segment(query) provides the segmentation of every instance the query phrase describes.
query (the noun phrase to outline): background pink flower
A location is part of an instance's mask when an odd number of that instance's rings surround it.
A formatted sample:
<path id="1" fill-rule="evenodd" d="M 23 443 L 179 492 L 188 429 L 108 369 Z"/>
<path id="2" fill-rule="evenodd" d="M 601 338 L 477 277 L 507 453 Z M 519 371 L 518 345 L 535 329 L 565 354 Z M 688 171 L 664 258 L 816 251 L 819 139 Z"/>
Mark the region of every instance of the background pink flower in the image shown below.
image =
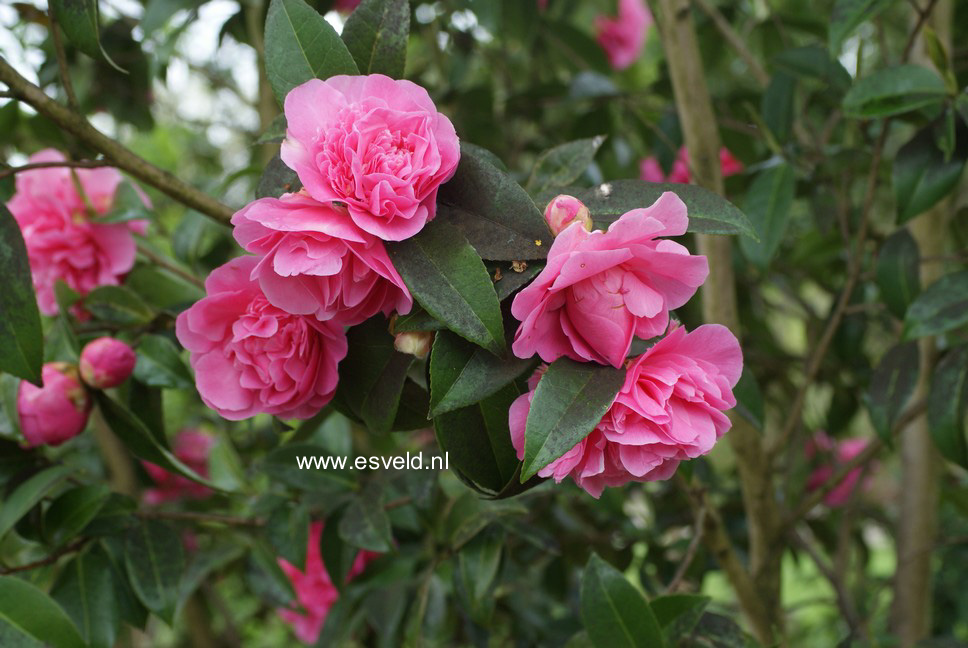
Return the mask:
<path id="1" fill-rule="evenodd" d="M 325 81 L 311 80 L 293 89 L 286 98 L 284 107 L 289 130 L 280 150 L 283 161 L 295 171 L 308 193 L 319 202 L 344 202 L 354 222 L 364 230 L 384 240 L 402 240 L 416 234 L 435 214 L 438 186 L 452 177 L 460 157 L 459 142 L 453 124 L 436 109 L 425 89 L 411 82 L 376 74 L 367 76 L 334 76 Z"/>
<path id="2" fill-rule="evenodd" d="M 644 182 L 661 183 L 665 182 L 687 184 L 691 182 L 691 175 L 689 170 L 687 149 L 681 146 L 668 176 L 664 173 L 656 156 L 650 156 L 641 160 L 640 165 L 640 177 Z M 724 146 L 719 152 L 719 158 L 722 177 L 728 177 L 740 173 L 744 168 L 741 162 L 732 155 Z"/>
<path id="3" fill-rule="evenodd" d="M 76 367 L 60 362 L 53 362 L 42 365 L 42 388 L 25 381 L 20 382 L 17 398 L 17 409 L 21 430 L 30 446 L 61 444 L 81 433 L 86 426 L 91 406 L 90 398 L 80 381 Z"/>
<path id="4" fill-rule="evenodd" d="M 818 463 L 809 476 L 806 485 L 807 491 L 814 491 L 827 483 L 842 466 L 861 453 L 868 446 L 869 441 L 865 439 L 846 439 L 839 441 L 833 440 L 824 431 L 819 431 L 806 443 L 805 454 L 807 459 L 812 460 L 816 458 Z M 844 506 L 860 483 L 865 468 L 859 467 L 848 472 L 841 482 L 824 497 L 824 503 L 829 507 L 834 508 Z"/>
<path id="5" fill-rule="evenodd" d="M 176 334 L 182 345 L 191 352 L 191 362 L 196 374 L 196 385 L 203 401 L 229 420 L 241 420 L 262 412 L 285 418 L 310 418 L 331 400 L 338 382 L 337 364 L 347 353 L 347 341 L 341 325 L 332 321 L 320 322 L 314 318 L 290 314 L 270 304 L 256 282 L 250 278 L 259 259 L 247 256 L 237 258 L 214 270 L 205 281 L 207 296 L 179 315 L 176 321 Z"/>
<path id="6" fill-rule="evenodd" d="M 549 251 L 546 268 L 513 299 L 511 312 L 521 322 L 512 347 L 514 354 L 524 359 L 537 353 L 544 361 L 551 362 L 562 356 L 619 367 L 624 361 L 635 336 L 646 339 L 662 334 L 669 324 L 669 310 L 684 305 L 709 274 L 706 257 L 691 254 L 680 244 L 656 237 L 685 234 L 688 222 L 685 204 L 674 194 L 666 191 L 651 207 L 628 212 L 612 223 L 607 232 L 586 230 L 581 227 L 568 227 L 556 237 Z"/>
<path id="7" fill-rule="evenodd" d="M 334 0 L 333 9 L 342 13 L 351 13 L 359 5 L 361 0 Z"/>
<path id="8" fill-rule="evenodd" d="M 322 321 L 338 316 L 343 325 L 355 325 L 380 312 L 388 316 L 393 312 L 408 313 L 412 306 L 412 299 L 402 279 L 394 267 L 381 240 L 357 228 L 345 209 L 321 203 L 302 193 L 283 195 L 280 199 L 264 198 L 251 203 L 235 214 L 232 220 L 235 238 L 245 250 L 263 257 L 252 271 L 271 304 L 294 314 L 314 315 Z"/>
<path id="9" fill-rule="evenodd" d="M 742 354 L 737 340 L 727 328 L 719 325 L 704 325 L 689 333 L 675 324 L 667 335 L 628 366 L 624 385 L 601 421 L 591 434 L 558 459 L 539 471 L 539 477 L 553 477 L 558 483 L 570 475 L 581 488 L 598 498 L 606 486 L 618 486 L 631 481 L 652 481 L 670 478 L 682 460 L 692 459 L 709 452 L 715 443 L 732 425 L 724 412 L 736 405 L 732 390 L 742 373 Z M 520 460 L 524 455 L 524 437 L 527 418 L 534 392 L 519 396 L 510 408 L 509 423 L 513 444 Z"/>
<path id="10" fill-rule="evenodd" d="M 145 221 L 134 221 L 118 224 L 99 224 L 91 222 L 84 200 L 77 190 L 69 169 L 65 167 L 52 167 L 21 172 L 16 175 L 16 192 L 7 205 L 20 226 L 24 237 L 39 307 L 45 315 L 54 315 L 58 312 L 53 286 L 59 278 L 82 296 L 101 285 L 117 285 L 134 264 L 136 249 L 132 232 L 144 233 Z M 93 169 L 75 169 L 77 176 L 91 206 L 97 214 L 105 214 L 112 208 L 117 188 L 121 181 L 121 174 L 114 168 L 105 167 Z M 48 149 L 30 156 L 29 163 L 65 161 L 64 155 L 54 150 Z"/>
<path id="11" fill-rule="evenodd" d="M 279 614 L 282 619 L 291 625 L 300 641 L 309 644 L 316 642 L 330 609 L 339 597 L 339 592 L 333 583 L 326 569 L 321 556 L 320 545 L 323 529 L 323 522 L 318 521 L 311 523 L 305 570 L 301 571 L 283 558 L 278 558 L 278 564 L 290 580 L 298 601 L 304 612 L 283 608 L 279 608 Z M 359 551 L 346 577 L 348 582 L 363 572 L 367 564 L 380 554 L 368 551 Z"/>
<path id="12" fill-rule="evenodd" d="M 602 15 L 597 17 L 595 21 L 598 42 L 604 50 L 612 67 L 619 70 L 627 68 L 641 56 L 648 28 L 653 24 L 653 18 L 644 0 L 618 0 L 618 15 L 614 18 Z"/>
<path id="13" fill-rule="evenodd" d="M 142 465 L 156 484 L 154 488 L 145 489 L 143 496 L 145 502 L 150 505 L 156 505 L 166 502 L 184 499 L 200 499 L 208 496 L 213 492 L 210 488 L 167 470 L 153 463 L 142 461 Z M 180 431 L 175 437 L 172 451 L 177 458 L 202 477 L 208 478 L 208 458 L 215 441 L 213 436 L 200 430 L 189 428 Z"/>

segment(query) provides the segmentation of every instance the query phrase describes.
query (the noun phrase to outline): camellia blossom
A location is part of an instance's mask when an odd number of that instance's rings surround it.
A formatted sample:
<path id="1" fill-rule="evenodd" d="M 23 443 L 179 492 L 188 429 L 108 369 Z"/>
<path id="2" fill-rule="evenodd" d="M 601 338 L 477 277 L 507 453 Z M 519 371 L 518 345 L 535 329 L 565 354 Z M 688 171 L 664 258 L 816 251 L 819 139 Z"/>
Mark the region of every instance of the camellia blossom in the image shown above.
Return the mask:
<path id="1" fill-rule="evenodd" d="M 307 644 L 314 644 L 317 640 L 330 609 L 339 597 L 339 591 L 333 583 L 322 560 L 320 545 L 324 523 L 317 521 L 310 525 L 305 571 L 300 570 L 283 558 L 278 558 L 278 564 L 289 579 L 296 594 L 297 601 L 304 611 L 302 612 L 286 608 L 279 608 L 279 616 L 292 626 L 298 639 Z M 369 562 L 380 554 L 364 550 L 358 553 L 345 579 L 349 581 L 361 574 Z"/>
<path id="2" fill-rule="evenodd" d="M 212 489 L 147 461 L 142 461 L 143 466 L 157 486 L 145 490 L 143 496 L 145 502 L 150 505 L 157 505 L 162 503 L 184 499 L 199 499 L 212 495 Z M 175 437 L 172 450 L 175 457 L 202 477 L 208 478 L 208 458 L 215 441 L 215 437 L 198 429 L 187 428 L 180 431 Z"/>
<path id="3" fill-rule="evenodd" d="M 130 346 L 124 342 L 111 337 L 105 336 L 92 341 L 86 344 L 80 355 L 79 366 L 80 375 L 86 384 L 95 389 L 104 389 L 117 386 L 124 382 L 134 370 L 137 360 L 136 354 Z"/>
<path id="4" fill-rule="evenodd" d="M 653 16 L 643 0 L 618 0 L 618 15 L 614 18 L 604 15 L 596 17 L 595 24 L 598 42 L 605 52 L 612 67 L 619 70 L 627 68 L 641 56 L 648 28 L 653 24 Z"/>
<path id="5" fill-rule="evenodd" d="M 545 219 L 554 235 L 558 234 L 574 222 L 579 222 L 583 228 L 589 231 L 593 230 L 593 222 L 588 209 L 580 200 L 572 196 L 563 194 L 555 197 L 547 205 L 544 214 Z"/>
<path id="6" fill-rule="evenodd" d="M 625 383 L 601 421 L 589 435 L 570 450 L 538 472 L 540 477 L 553 477 L 558 483 L 569 475 L 582 488 L 597 498 L 606 486 L 613 487 L 633 481 L 651 481 L 667 479 L 673 474 L 681 461 L 695 458 L 709 452 L 715 443 L 732 425 L 724 412 L 736 405 L 732 391 L 742 372 L 742 353 L 737 339 L 726 327 L 712 324 L 702 326 L 689 333 L 674 323 L 668 334 L 644 353 L 631 361 L 626 371 Z M 535 384 L 529 392 L 518 397 L 509 410 L 511 438 L 519 459 L 523 459 L 526 423 L 534 393 Z"/>
<path id="7" fill-rule="evenodd" d="M 365 76 L 335 76 L 323 81 L 314 78 L 291 90 L 285 100 L 287 135 L 281 147 L 281 159 L 295 171 L 310 196 L 321 202 L 339 202 L 345 204 L 353 221 L 362 229 L 384 240 L 397 241 L 413 236 L 435 215 L 438 186 L 453 176 L 460 157 L 459 141 L 450 119 L 439 113 L 425 89 L 411 82 L 376 74 Z"/>
<path id="8" fill-rule="evenodd" d="M 568 227 L 556 237 L 549 251 L 546 266 L 533 282 L 515 296 L 510 312 L 521 322 L 511 348 L 517 357 L 528 358 L 536 353 L 547 363 L 563 356 L 620 367 L 625 360 L 635 335 L 645 340 L 661 334 L 668 328 L 669 310 L 681 306 L 689 300 L 709 274 L 705 256 L 691 254 L 681 244 L 657 237 L 684 235 L 688 224 L 686 206 L 674 193 L 665 192 L 651 207 L 629 211 L 611 224 L 607 231 L 587 231 L 577 224 Z"/>
<path id="9" fill-rule="evenodd" d="M 650 156 L 641 160 L 640 165 L 640 177 L 644 182 L 661 183 L 665 182 L 687 184 L 691 182 L 691 176 L 689 168 L 687 148 L 681 147 L 674 162 L 670 173 L 665 175 L 656 156 Z M 719 150 L 719 158 L 722 177 L 728 177 L 740 173 L 744 168 L 741 162 L 733 156 L 729 150 L 724 147 Z"/>
<path id="10" fill-rule="evenodd" d="M 144 233 L 146 223 L 142 220 L 113 224 L 94 223 L 89 217 L 87 205 L 75 186 L 70 169 L 66 167 L 50 167 L 24 171 L 16 174 L 16 193 L 6 205 L 20 226 L 26 246 L 34 286 L 40 311 L 47 315 L 55 315 L 58 311 L 54 290 L 55 281 L 62 280 L 82 297 L 100 285 L 118 285 L 133 266 L 137 248 L 132 233 Z M 116 168 L 73 169 L 93 211 L 99 215 L 107 213 L 112 207 L 121 176 Z M 48 148 L 31 156 L 28 163 L 52 163 L 65 161 L 64 155 Z M 147 197 L 141 196 L 148 206 Z"/>
<path id="11" fill-rule="evenodd" d="M 284 418 L 310 418 L 332 399 L 338 382 L 337 364 L 347 354 L 347 341 L 341 325 L 333 321 L 321 322 L 311 317 L 290 314 L 271 304 L 251 276 L 259 260 L 253 256 L 238 257 L 211 272 L 204 284 L 208 295 L 177 316 L 176 335 L 183 346 L 191 352 L 191 363 L 196 373 L 196 385 L 203 401 L 228 420 L 241 420 L 263 412 Z"/>
<path id="12" fill-rule="evenodd" d="M 388 316 L 394 311 L 405 314 L 410 311 L 413 301 L 401 277 L 394 267 L 381 240 L 357 227 L 344 208 L 320 203 L 303 193 L 285 194 L 280 198 L 264 198 L 251 203 L 233 216 L 234 236 L 243 248 L 262 257 L 253 270 L 252 278 L 257 280 L 270 303 L 292 314 L 313 315 L 323 321 L 338 316 L 341 324 L 349 326 L 357 324 L 380 312 Z"/>
<path id="13" fill-rule="evenodd" d="M 807 459 L 812 460 L 816 457 L 821 463 L 814 468 L 807 480 L 806 488 L 809 492 L 816 490 L 828 482 L 843 464 L 847 463 L 862 452 L 869 444 L 869 440 L 856 438 L 837 441 L 832 439 L 825 433 L 821 431 L 816 433 L 812 439 L 807 442 L 805 453 Z M 860 483 L 864 468 L 859 467 L 848 472 L 841 482 L 824 496 L 824 502 L 828 507 L 835 508 L 844 506 Z"/>
<path id="14" fill-rule="evenodd" d="M 17 408 L 22 432 L 30 446 L 46 445 L 58 445 L 80 434 L 86 426 L 91 407 L 91 399 L 81 383 L 76 367 L 60 362 L 53 362 L 42 365 L 42 388 L 25 381 L 20 382 L 17 399 Z"/>

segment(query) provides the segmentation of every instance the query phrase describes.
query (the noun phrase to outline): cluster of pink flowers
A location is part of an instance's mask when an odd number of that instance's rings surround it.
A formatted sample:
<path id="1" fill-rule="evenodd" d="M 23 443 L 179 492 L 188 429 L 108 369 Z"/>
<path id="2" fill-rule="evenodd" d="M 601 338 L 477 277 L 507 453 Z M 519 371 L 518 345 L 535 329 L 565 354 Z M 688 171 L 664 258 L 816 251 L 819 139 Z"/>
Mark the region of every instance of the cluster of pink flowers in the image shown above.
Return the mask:
<path id="1" fill-rule="evenodd" d="M 674 183 L 687 184 L 691 182 L 687 151 L 685 147 L 681 147 L 669 173 L 665 174 L 655 156 L 649 156 L 640 161 L 640 178 L 644 181 L 654 183 Z M 741 162 L 733 156 L 731 152 L 724 147 L 719 150 L 719 159 L 722 177 L 727 177 L 741 173 L 744 167 Z"/>
<path id="2" fill-rule="evenodd" d="M 598 42 L 605 52 L 612 67 L 619 70 L 629 67 L 641 56 L 645 42 L 647 30 L 653 23 L 653 16 L 643 0 L 618 0 L 618 13 L 616 17 L 598 16 L 595 21 Z"/>
<path id="3" fill-rule="evenodd" d="M 545 216 L 557 234 L 549 253 L 546 266 L 533 282 L 514 297 L 511 312 L 520 322 L 512 348 L 517 357 L 539 356 L 547 363 L 562 357 L 625 368 L 626 381 L 602 420 L 585 439 L 537 473 L 560 481 L 569 476 L 596 498 L 606 486 L 669 478 L 681 461 L 704 455 L 731 426 L 724 412 L 736 405 L 732 390 L 742 373 L 742 354 L 736 337 L 722 325 L 703 325 L 690 333 L 670 319 L 669 311 L 686 303 L 708 276 L 708 261 L 665 237 L 685 234 L 688 223 L 686 207 L 676 195 L 666 191 L 652 207 L 626 212 L 605 231 L 592 231 L 583 206 L 574 197 L 560 196 L 551 202 Z M 532 377 L 531 390 L 514 401 L 509 414 L 510 437 L 520 459 L 524 456 L 526 422 L 543 367 Z M 637 358 L 627 359 L 634 338 L 649 339 L 665 335 Z"/>
<path id="4" fill-rule="evenodd" d="M 460 154 L 458 137 L 449 119 L 439 113 L 426 91 L 415 83 L 377 75 L 339 76 L 307 82 L 293 89 L 284 100 L 288 131 L 280 152 L 284 162 L 295 171 L 304 188 L 298 192 L 257 200 L 237 212 L 232 219 L 236 241 L 252 256 L 238 258 L 213 271 L 206 282 L 207 296 L 177 317 L 177 338 L 190 351 L 198 388 L 204 402 L 228 419 L 239 420 L 263 412 L 286 418 L 310 418 L 332 399 L 338 381 L 337 366 L 348 350 L 343 327 L 355 325 L 377 314 L 408 313 L 414 301 L 386 252 L 385 241 L 399 241 L 415 235 L 435 216 L 437 189 L 455 173 Z"/>
<path id="5" fill-rule="evenodd" d="M 819 431 L 806 443 L 805 456 L 808 461 L 813 463 L 814 467 L 807 480 L 806 489 L 812 491 L 819 489 L 830 481 L 841 466 L 860 454 L 869 444 L 869 440 L 856 438 L 837 441 L 831 438 L 824 431 Z M 863 466 L 848 472 L 841 481 L 826 494 L 823 501 L 828 507 L 837 508 L 846 505 L 858 487 L 866 487 L 866 481 L 862 484 Z"/>
<path id="6" fill-rule="evenodd" d="M 104 215 L 112 209 L 118 187 L 122 179 L 118 170 L 110 167 L 73 170 L 62 165 L 21 171 L 16 177 L 16 192 L 6 205 L 19 224 L 26 245 L 33 282 L 40 310 L 47 315 L 57 315 L 58 309 L 53 287 L 57 280 L 63 280 L 69 287 L 82 296 L 101 285 L 118 285 L 134 264 L 137 249 L 132 233 L 144 234 L 146 223 L 140 220 L 114 224 L 99 223 L 91 217 Z M 53 164 L 65 162 L 66 158 L 58 151 L 47 149 L 32 155 L 28 164 Z M 142 200 L 149 206 L 148 198 L 142 194 Z M 78 315 L 83 316 L 83 311 L 77 310 Z"/>
<path id="7" fill-rule="evenodd" d="M 289 579 L 295 592 L 298 603 L 302 611 L 282 607 L 279 611 L 280 618 L 292 625 L 298 640 L 311 645 L 316 642 L 330 609 L 339 597 L 339 592 L 333 582 L 322 560 L 320 545 L 324 526 L 323 522 L 318 521 L 311 524 L 307 552 L 305 570 L 301 570 L 282 558 L 277 559 L 280 567 Z M 348 582 L 363 572 L 367 564 L 380 554 L 368 551 L 359 551 L 346 577 Z"/>

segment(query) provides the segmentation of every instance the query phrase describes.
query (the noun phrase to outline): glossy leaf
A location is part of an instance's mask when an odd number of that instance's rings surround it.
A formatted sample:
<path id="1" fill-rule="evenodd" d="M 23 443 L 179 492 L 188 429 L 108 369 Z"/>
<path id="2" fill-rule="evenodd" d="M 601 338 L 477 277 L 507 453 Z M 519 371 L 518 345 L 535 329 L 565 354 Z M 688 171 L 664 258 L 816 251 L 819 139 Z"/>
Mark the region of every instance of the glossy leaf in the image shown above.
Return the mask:
<path id="1" fill-rule="evenodd" d="M 181 357 L 179 350 L 171 340 L 161 335 L 150 334 L 145 336 L 140 340 L 137 350 L 137 363 L 133 373 L 136 379 L 149 386 L 188 389 L 193 388 L 194 383 L 191 372 Z"/>
<path id="2" fill-rule="evenodd" d="M 96 516 L 105 503 L 111 491 L 107 484 L 93 484 L 75 488 L 64 493 L 53 501 L 45 513 L 44 520 L 45 531 L 51 545 L 57 547 L 72 539 L 85 528 L 90 521 Z"/>
<path id="3" fill-rule="evenodd" d="M 343 41 L 356 63 L 360 74 L 383 74 L 396 79 L 403 78 L 405 68 L 410 16 L 409 0 L 363 0 L 356 8 L 345 23 L 341 36 Z"/>
<path id="4" fill-rule="evenodd" d="M 932 377 L 927 410 L 929 427 L 937 446 L 945 458 L 968 469 L 968 422 L 965 415 L 968 410 L 968 346 L 962 345 L 948 351 L 937 365 Z"/>
<path id="5" fill-rule="evenodd" d="M 57 648 L 83 648 L 85 643 L 77 628 L 62 608 L 40 589 L 24 580 L 11 576 L 0 576 L 0 620 L 4 621 L 22 637 L 31 638 Z"/>
<path id="6" fill-rule="evenodd" d="M 494 599 L 490 594 L 501 563 L 501 557 L 504 541 L 504 531 L 499 527 L 491 526 L 467 543 L 457 555 L 457 567 L 454 574 L 455 585 L 459 596 L 473 618 L 480 623 L 486 622 L 490 612 L 494 606 Z"/>
<path id="7" fill-rule="evenodd" d="M 529 193 L 536 196 L 568 186 L 577 180 L 593 162 L 596 154 L 605 140 L 605 135 L 565 143 L 543 152 L 536 161 L 526 186 Z"/>
<path id="8" fill-rule="evenodd" d="M 300 570 L 305 571 L 310 522 L 308 511 L 304 508 L 299 506 L 279 506 L 274 509 L 266 521 L 266 530 L 267 538 L 280 557 L 285 559 Z"/>
<path id="9" fill-rule="evenodd" d="M 620 572 L 593 553 L 590 557 L 582 575 L 581 590 L 581 616 L 592 644 L 597 648 L 662 648 L 665 644 L 662 632 L 655 615 L 644 597 Z"/>
<path id="10" fill-rule="evenodd" d="M 737 402 L 736 411 L 749 421 L 756 429 L 763 430 L 765 419 L 765 407 L 762 392 L 757 381 L 748 366 L 744 366 L 740 379 L 733 390 Z"/>
<path id="11" fill-rule="evenodd" d="M 79 555 L 63 569 L 51 591 L 52 598 L 59 603 L 73 621 L 87 645 L 93 648 L 111 648 L 115 643 L 121 623 L 121 614 L 116 594 L 109 560 L 100 548 L 96 547 Z"/>
<path id="12" fill-rule="evenodd" d="M 255 194 L 256 198 L 272 197 L 277 198 L 286 193 L 292 193 L 298 191 L 302 186 L 296 173 L 285 164 L 277 152 L 267 164 L 258 183 Z"/>
<path id="13" fill-rule="evenodd" d="M 148 324 L 154 317 L 156 313 L 135 293 L 124 286 L 104 285 L 96 288 L 83 298 L 83 308 L 99 319 L 123 326 Z"/>
<path id="14" fill-rule="evenodd" d="M 698 622 L 711 599 L 706 596 L 691 594 L 673 594 L 659 597 L 654 599 L 649 603 L 661 627 L 667 645 L 674 646 L 679 645 L 679 640 L 689 634 Z"/>
<path id="15" fill-rule="evenodd" d="M 520 480 L 524 482 L 543 468 L 566 453 L 587 436 L 602 419 L 625 380 L 625 370 L 579 362 L 566 358 L 561 358 L 552 363 L 539 382 L 532 401 L 526 427 L 524 461 Z"/>
<path id="16" fill-rule="evenodd" d="M 50 6 L 54 11 L 57 21 L 70 43 L 92 58 L 99 58 L 101 51 L 98 20 L 98 0 L 51 0 Z"/>
<path id="17" fill-rule="evenodd" d="M 184 568 L 184 556 L 181 537 L 169 526 L 156 520 L 144 520 L 126 533 L 124 548 L 124 563 L 132 586 L 139 600 L 150 610 L 168 621 L 172 622 L 178 595 L 179 580 Z"/>
<path id="18" fill-rule="evenodd" d="M 43 335 L 37 302 L 32 283 L 26 248 L 19 225 L 4 204 L 0 203 L 0 274 L 4 279 L 3 289 L 0 293 L 0 371 L 9 373 L 29 381 L 39 386 L 41 382 L 41 370 L 43 359 Z"/>
<path id="19" fill-rule="evenodd" d="M 265 29 L 265 62 L 267 77 L 280 105 L 291 89 L 313 78 L 325 79 L 331 76 L 341 74 L 357 75 L 359 71 L 349 52 L 333 28 L 319 13 L 302 0 L 272 0 L 267 13 Z"/>
<path id="20" fill-rule="evenodd" d="M 968 126 L 956 129 L 957 144 L 949 158 L 938 146 L 931 126 L 920 131 L 898 151 L 893 166 L 892 176 L 899 223 L 904 223 L 929 209 L 951 193 L 957 186 L 968 158 Z"/>
<path id="21" fill-rule="evenodd" d="M 830 20 L 828 38 L 830 53 L 838 55 L 845 40 L 864 22 L 873 20 L 885 9 L 892 4 L 893 0 L 836 0 Z"/>
<path id="22" fill-rule="evenodd" d="M 843 110 L 848 117 L 865 118 L 887 117 L 912 111 L 924 107 L 940 103 L 946 93 L 945 84 L 935 72 L 925 67 L 906 64 L 880 70 L 857 80 L 845 96 L 843 102 Z"/>
<path id="23" fill-rule="evenodd" d="M 606 227 L 628 211 L 651 206 L 666 190 L 675 193 L 687 206 L 689 218 L 688 232 L 735 235 L 743 234 L 756 240 L 758 235 L 747 216 L 730 202 L 714 193 L 695 185 L 668 183 L 648 183 L 638 180 L 617 180 L 589 189 L 571 190 L 571 194 L 578 198 L 589 208 L 597 226 Z"/>
<path id="24" fill-rule="evenodd" d="M 830 85 L 835 91 L 844 92 L 850 86 L 852 81 L 851 77 L 835 57 L 831 57 L 826 49 L 815 45 L 809 45 L 785 50 L 774 57 L 773 62 L 777 69 L 803 79 L 810 79 L 823 82 Z"/>
<path id="25" fill-rule="evenodd" d="M 740 240 L 740 246 L 745 256 L 753 263 L 763 269 L 767 268 L 779 249 L 787 230 L 795 188 L 794 170 L 788 165 L 782 164 L 762 171 L 755 179 L 747 192 L 744 208 L 746 214 L 759 234 L 759 242 L 744 238 Z"/>
<path id="26" fill-rule="evenodd" d="M 345 510 L 339 522 L 339 534 L 342 539 L 353 546 L 382 553 L 390 551 L 392 540 L 390 522 L 384 507 L 383 493 L 379 484 L 372 484 L 360 495 L 353 498 Z"/>
<path id="27" fill-rule="evenodd" d="M 393 333 L 409 332 L 416 331 L 438 331 L 447 327 L 420 307 L 415 305 L 409 314 L 396 316 L 393 326 Z"/>
<path id="28" fill-rule="evenodd" d="M 35 474 L 15 488 L 11 494 L 4 499 L 3 505 L 0 509 L 0 539 L 2 539 L 18 521 L 47 495 L 52 488 L 73 472 L 73 468 L 66 466 L 53 466 Z"/>
<path id="29" fill-rule="evenodd" d="M 761 104 L 761 110 L 763 121 L 777 140 L 783 142 L 788 140 L 791 132 L 794 114 L 794 94 L 796 86 L 795 79 L 789 74 L 779 71 L 771 80 L 763 96 Z"/>
<path id="30" fill-rule="evenodd" d="M 426 226 L 419 234 L 407 240 L 388 245 L 388 252 L 414 298 L 429 313 L 459 335 L 497 354 L 503 353 L 505 347 L 504 330 L 500 307 L 491 279 L 481 259 L 457 228 L 439 214 L 437 218 Z"/>
<path id="31" fill-rule="evenodd" d="M 890 442 L 893 425 L 909 399 L 913 394 L 919 374 L 919 352 L 917 343 L 910 342 L 896 346 L 887 352 L 879 363 L 872 376 L 867 398 L 871 420 L 878 435 L 886 442 Z"/>
<path id="32" fill-rule="evenodd" d="M 345 584 L 347 575 L 352 567 L 359 550 L 342 539 L 339 532 L 339 522 L 342 515 L 342 511 L 334 515 L 330 515 L 324 525 L 320 541 L 320 552 L 326 570 L 335 586 L 341 591 Z"/>
<path id="33" fill-rule="evenodd" d="M 890 311 L 899 318 L 903 318 L 908 307 L 920 292 L 920 256 L 917 244 L 908 230 L 902 228 L 887 238 L 879 250 L 876 268 L 876 278 L 881 296 Z"/>
<path id="34" fill-rule="evenodd" d="M 945 275 L 922 292 L 909 307 L 905 316 L 904 338 L 908 340 L 928 336 L 941 334 L 964 325 L 968 322 L 968 271 L 961 271 Z"/>

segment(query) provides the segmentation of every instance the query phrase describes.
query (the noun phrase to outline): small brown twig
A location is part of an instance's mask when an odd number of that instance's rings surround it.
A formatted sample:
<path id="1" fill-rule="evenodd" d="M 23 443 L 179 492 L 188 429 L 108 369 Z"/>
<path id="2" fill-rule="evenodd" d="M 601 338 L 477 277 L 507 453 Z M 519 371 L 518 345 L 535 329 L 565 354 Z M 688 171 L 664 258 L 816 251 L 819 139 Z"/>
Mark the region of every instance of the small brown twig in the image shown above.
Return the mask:
<path id="1" fill-rule="evenodd" d="M 912 54 L 917 38 L 931 13 L 938 0 L 929 0 L 928 4 L 923 9 L 916 5 L 918 3 L 913 3 L 915 9 L 918 14 L 918 19 L 910 34 L 902 55 L 902 62 L 906 62 Z"/>
<path id="2" fill-rule="evenodd" d="M 137 248 L 138 252 L 154 264 L 166 270 L 172 274 L 199 288 L 204 288 L 204 281 L 170 261 L 163 256 L 156 253 L 147 247 L 139 244 Z"/>
<path id="3" fill-rule="evenodd" d="M 24 565 L 13 567 L 0 567 L 0 575 L 7 575 L 27 571 L 46 566 L 56 563 L 63 556 L 79 551 L 92 539 L 88 537 L 82 537 L 72 543 L 65 546 L 44 558 Z"/>
<path id="4" fill-rule="evenodd" d="M 0 169 L 0 179 L 23 172 L 38 169 L 63 167 L 70 168 L 81 168 L 85 169 L 111 166 L 110 162 L 103 160 L 92 160 L 70 161 L 47 162 L 39 162 L 26 164 L 21 166 L 11 167 Z"/>
<path id="5" fill-rule="evenodd" d="M 54 43 L 60 78 L 67 98 L 68 105 L 74 112 L 79 112 L 77 98 L 70 78 L 67 60 L 59 25 L 52 7 L 48 12 L 50 23 L 50 32 Z"/>
<path id="6" fill-rule="evenodd" d="M 682 560 L 681 560 L 673 577 L 665 589 L 666 594 L 674 593 L 678 589 L 697 553 L 700 544 L 703 538 L 706 514 L 707 514 L 704 500 L 700 504 L 695 517 L 695 523 L 693 527 L 693 535 Z"/>

